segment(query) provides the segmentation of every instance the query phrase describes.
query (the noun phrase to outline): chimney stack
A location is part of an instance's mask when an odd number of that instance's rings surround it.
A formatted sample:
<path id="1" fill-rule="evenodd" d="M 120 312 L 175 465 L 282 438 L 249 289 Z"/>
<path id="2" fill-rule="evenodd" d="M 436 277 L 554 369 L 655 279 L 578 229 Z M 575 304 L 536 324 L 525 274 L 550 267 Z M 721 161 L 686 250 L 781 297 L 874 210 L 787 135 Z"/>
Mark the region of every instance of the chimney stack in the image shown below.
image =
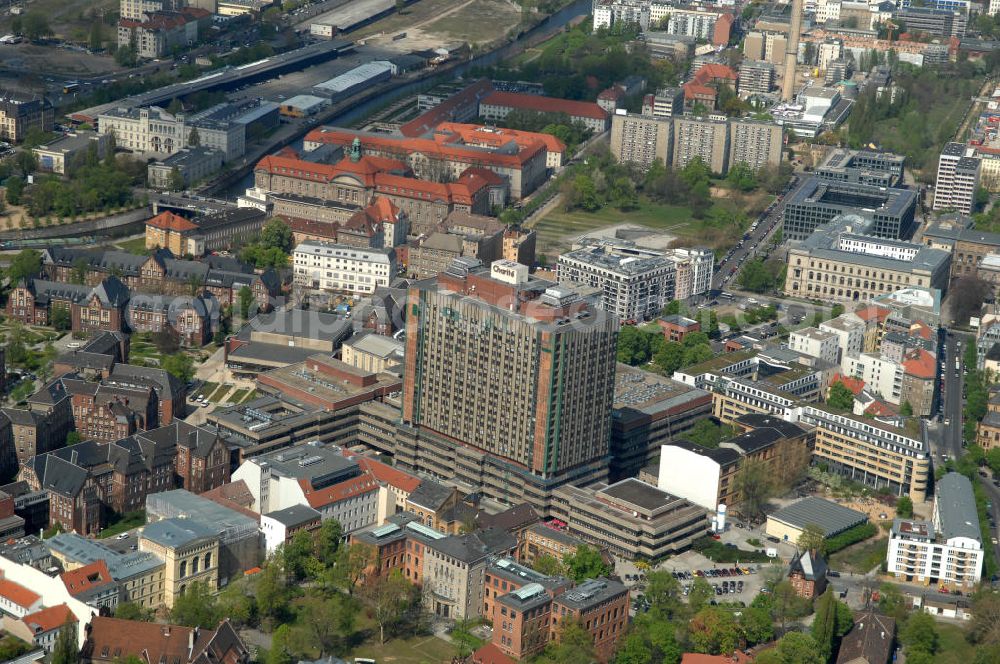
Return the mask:
<path id="1" fill-rule="evenodd" d="M 801 32 L 803 5 L 803 0 L 792 0 L 792 6 L 789 27 L 789 33 L 786 40 L 786 46 L 784 68 L 782 83 L 781 96 L 782 101 L 789 102 L 793 100 L 795 88 L 795 69 L 797 61 L 799 40 Z"/>

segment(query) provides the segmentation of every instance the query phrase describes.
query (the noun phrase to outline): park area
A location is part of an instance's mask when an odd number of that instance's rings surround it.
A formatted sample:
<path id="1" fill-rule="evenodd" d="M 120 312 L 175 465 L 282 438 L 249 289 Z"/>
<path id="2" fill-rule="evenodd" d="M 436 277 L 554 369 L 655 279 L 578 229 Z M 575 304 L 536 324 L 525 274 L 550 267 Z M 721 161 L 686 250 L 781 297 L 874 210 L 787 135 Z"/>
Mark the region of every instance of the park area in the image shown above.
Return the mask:
<path id="1" fill-rule="evenodd" d="M 697 244 L 715 249 L 724 249 L 734 244 L 745 231 L 750 222 L 749 218 L 735 209 L 725 190 L 714 188 L 712 205 L 702 218 L 696 218 L 692 209 L 684 205 L 657 202 L 640 195 L 636 208 L 624 211 L 608 205 L 593 212 L 577 209 L 567 211 L 563 205 L 556 205 L 532 226 L 537 233 L 539 252 L 553 257 L 570 249 L 574 239 L 608 227 L 624 223 L 641 225 L 671 236 L 685 245 Z M 741 210 L 765 209 L 774 198 L 764 191 L 755 191 L 740 202 Z"/>

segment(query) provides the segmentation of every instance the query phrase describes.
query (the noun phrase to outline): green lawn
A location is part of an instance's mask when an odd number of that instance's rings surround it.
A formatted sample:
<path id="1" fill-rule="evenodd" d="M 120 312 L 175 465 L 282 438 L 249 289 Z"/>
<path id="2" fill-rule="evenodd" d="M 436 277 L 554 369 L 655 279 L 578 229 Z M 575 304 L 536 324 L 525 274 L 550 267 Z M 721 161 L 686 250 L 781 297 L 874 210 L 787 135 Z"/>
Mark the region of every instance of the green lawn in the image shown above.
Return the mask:
<path id="1" fill-rule="evenodd" d="M 250 392 L 244 397 L 243 402 L 247 402 L 252 400 L 258 397 L 259 396 L 257 390 L 253 389 L 255 390 L 248 391 Z"/>
<path id="2" fill-rule="evenodd" d="M 240 403 L 244 400 L 246 396 L 250 391 L 246 389 L 238 389 L 229 396 L 227 400 L 232 403 Z"/>
<path id="3" fill-rule="evenodd" d="M 939 637 L 939 650 L 934 656 L 935 664 L 967 664 L 975 658 L 975 647 L 967 642 L 965 630 L 962 626 L 953 623 L 939 622 L 936 625 Z"/>
<path id="4" fill-rule="evenodd" d="M 194 397 L 203 396 L 207 396 L 213 393 L 217 388 L 218 384 L 210 382 L 204 382 L 199 388 L 192 396 Z"/>
<path id="5" fill-rule="evenodd" d="M 388 640 L 384 646 L 377 644 L 377 629 L 374 638 L 375 643 L 367 643 L 357 647 L 351 654 L 352 657 L 370 658 L 380 662 L 391 662 L 395 664 L 438 664 L 444 662 L 451 662 L 456 653 L 456 647 L 449 643 L 435 636 L 421 636 L 402 639 Z"/>
<path id="6" fill-rule="evenodd" d="M 864 540 L 832 555 L 829 562 L 829 567 L 837 571 L 843 571 L 864 574 L 877 566 L 886 559 L 888 542 L 887 538 Z"/>
<path id="7" fill-rule="evenodd" d="M 682 235 L 692 233 L 692 226 L 703 223 L 692 219 L 690 208 L 679 206 L 662 205 L 642 200 L 639 209 L 623 212 L 611 207 L 607 207 L 593 213 L 581 211 L 565 212 L 558 208 L 550 212 L 534 226 L 542 246 L 548 248 L 574 237 L 603 227 L 626 223 L 633 223 Z"/>
<path id="8" fill-rule="evenodd" d="M 230 384 L 220 384 L 217 390 L 210 396 L 208 396 L 208 399 L 213 402 L 219 402 L 232 390 L 233 386 Z"/>
<path id="9" fill-rule="evenodd" d="M 117 247 L 126 252 L 139 255 L 146 255 L 148 251 L 145 246 L 145 237 L 140 237 L 116 243 Z"/>
<path id="10" fill-rule="evenodd" d="M 743 233 L 757 211 L 764 209 L 773 197 L 760 190 L 745 199 L 745 219 L 734 224 L 732 204 L 728 204 L 725 198 L 716 198 L 714 204 L 703 219 L 695 219 L 687 206 L 661 204 L 640 196 L 638 209 L 623 212 L 612 207 L 606 207 L 593 213 L 577 210 L 566 212 L 558 207 L 548 213 L 534 225 L 541 252 L 557 253 L 569 248 L 569 240 L 597 229 L 620 224 L 635 224 L 659 230 L 690 242 L 716 249 L 731 246 Z"/>
<path id="11" fill-rule="evenodd" d="M 127 513 L 121 516 L 119 520 L 110 524 L 100 532 L 99 537 L 105 539 L 126 531 L 145 525 L 146 521 L 146 515 L 144 510 L 140 510 Z"/>

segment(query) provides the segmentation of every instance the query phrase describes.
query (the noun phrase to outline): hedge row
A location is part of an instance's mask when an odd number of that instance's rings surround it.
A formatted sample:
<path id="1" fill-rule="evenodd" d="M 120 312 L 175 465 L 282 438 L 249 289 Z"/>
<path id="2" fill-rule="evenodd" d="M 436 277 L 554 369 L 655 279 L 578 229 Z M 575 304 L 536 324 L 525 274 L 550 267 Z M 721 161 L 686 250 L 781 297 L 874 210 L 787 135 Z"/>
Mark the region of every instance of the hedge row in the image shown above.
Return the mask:
<path id="1" fill-rule="evenodd" d="M 833 537 L 826 539 L 826 554 L 829 555 L 837 552 L 849 546 L 870 538 L 876 535 L 878 531 L 878 527 L 874 523 L 867 522 L 853 527 Z"/>

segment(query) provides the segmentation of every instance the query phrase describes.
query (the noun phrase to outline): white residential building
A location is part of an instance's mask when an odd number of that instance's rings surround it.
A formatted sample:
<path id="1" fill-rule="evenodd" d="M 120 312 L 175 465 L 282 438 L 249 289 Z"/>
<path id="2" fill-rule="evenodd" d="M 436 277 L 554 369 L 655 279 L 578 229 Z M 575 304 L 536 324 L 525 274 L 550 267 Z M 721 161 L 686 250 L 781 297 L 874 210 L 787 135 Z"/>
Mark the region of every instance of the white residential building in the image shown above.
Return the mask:
<path id="1" fill-rule="evenodd" d="M 602 244 L 571 251 L 558 256 L 557 277 L 560 282 L 572 282 L 602 289 L 601 308 L 624 321 L 642 321 L 658 315 L 664 306 L 674 299 L 677 269 L 675 263 L 660 253 L 622 245 Z"/>
<path id="2" fill-rule="evenodd" d="M 312 289 L 365 294 L 373 293 L 378 286 L 388 287 L 396 274 L 395 252 L 391 249 L 364 248 L 319 241 L 310 240 L 300 243 L 294 250 L 294 276 L 296 285 Z"/>
<path id="3" fill-rule="evenodd" d="M 960 473 L 950 472 L 937 482 L 932 522 L 896 519 L 891 530 L 887 558 L 887 571 L 899 579 L 938 586 L 946 590 L 972 588 L 979 583 L 982 573 L 984 551 L 975 498 L 970 480 Z"/>
<path id="4" fill-rule="evenodd" d="M 940 156 L 935 187 L 933 210 L 952 210 L 966 214 L 971 214 L 975 206 L 974 199 L 979 180 L 981 160 L 974 156 L 974 150 L 961 143 L 950 142 L 945 145 Z"/>
<path id="5" fill-rule="evenodd" d="M 790 332 L 788 344 L 789 349 L 807 356 L 825 361 L 831 364 L 837 364 L 839 352 L 839 337 L 833 333 L 812 327 Z"/>
<path id="6" fill-rule="evenodd" d="M 866 325 L 852 313 L 842 315 L 830 320 L 822 322 L 819 326 L 820 330 L 836 335 L 838 340 L 838 354 L 836 362 L 843 368 L 848 357 L 859 355 L 863 351 Z"/>
<path id="7" fill-rule="evenodd" d="M 849 356 L 844 361 L 843 370 L 848 374 L 864 381 L 867 387 L 887 401 L 894 404 L 900 404 L 903 379 L 903 366 L 896 362 L 884 359 L 879 355 L 871 353 L 862 353 L 855 356 Z"/>

